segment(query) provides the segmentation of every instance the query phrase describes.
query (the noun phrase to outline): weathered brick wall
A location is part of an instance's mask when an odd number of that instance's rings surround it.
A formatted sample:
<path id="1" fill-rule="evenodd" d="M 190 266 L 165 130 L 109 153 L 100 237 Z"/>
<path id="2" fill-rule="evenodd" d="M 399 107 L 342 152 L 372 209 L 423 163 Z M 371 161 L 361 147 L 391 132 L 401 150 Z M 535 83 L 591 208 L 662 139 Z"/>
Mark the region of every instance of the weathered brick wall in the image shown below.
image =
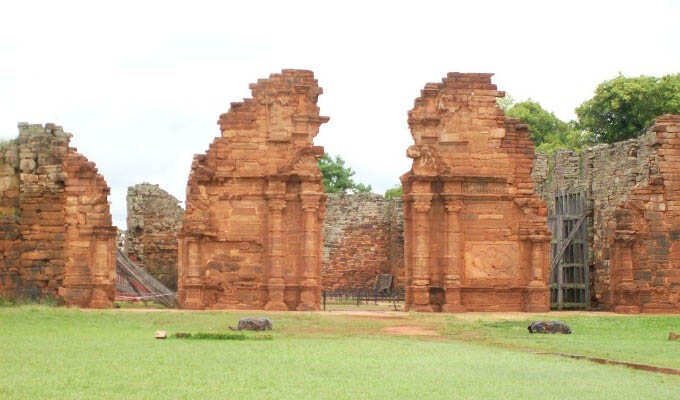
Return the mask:
<path id="1" fill-rule="evenodd" d="M 109 189 L 93 164 L 68 146 L 71 136 L 55 124 L 33 125 L 21 123 L 19 127 L 19 137 L 4 146 L 0 171 L 0 205 L 2 213 L 0 224 L 3 230 L 2 257 L 0 264 L 0 291 L 3 295 L 36 297 L 45 296 L 61 297 L 68 305 L 99 307 L 111 306 L 113 297 L 115 229 L 112 225 L 107 198 Z"/>
<path id="2" fill-rule="evenodd" d="M 594 306 L 612 309 L 622 305 L 622 299 L 617 297 L 620 281 L 616 267 L 617 232 L 617 223 L 638 225 L 631 229 L 637 232 L 631 240 L 635 243 L 635 286 L 643 290 L 636 300 L 645 312 L 657 309 L 673 309 L 673 293 L 680 291 L 680 286 L 673 282 L 678 266 L 668 260 L 672 235 L 678 228 L 672 216 L 674 205 L 666 203 L 677 194 L 674 165 L 675 137 L 678 117 L 667 116 L 658 118 L 655 124 L 640 137 L 609 145 L 603 144 L 586 149 L 580 154 L 570 151 L 559 151 L 551 155 L 540 154 L 532 172 L 538 191 L 548 204 L 549 209 L 554 210 L 554 194 L 558 191 L 584 191 L 588 199 L 588 212 L 589 258 L 591 273 L 591 300 Z M 637 223 L 621 222 L 622 219 L 637 219 Z M 664 211 L 655 209 L 668 206 Z M 639 208 L 639 212 L 630 211 Z"/>
<path id="3" fill-rule="evenodd" d="M 125 253 L 167 287 L 176 291 L 177 285 L 177 257 L 178 251 L 177 230 L 181 225 L 184 211 L 180 206 L 178 200 L 157 185 L 143 183 L 128 188 L 127 197 L 127 230 L 125 236 Z"/>
<path id="4" fill-rule="evenodd" d="M 317 101 L 322 91 L 311 71 L 285 70 L 250 85 L 253 97 L 231 105 L 229 111 L 221 115 L 218 122 L 222 135 L 215 139 L 206 153 L 194 156 L 187 188 L 186 211 L 179 236 L 178 299 L 183 308 L 253 309 L 282 310 L 319 310 L 321 292 L 322 229 L 326 198 L 317 161 L 323 154 L 323 147 L 314 146 L 313 140 L 322 124 L 329 118 L 321 116 Z"/>
<path id="5" fill-rule="evenodd" d="M 17 295 L 29 295 L 34 292 L 39 292 L 39 288 L 25 284 L 22 278 L 26 276 L 21 266 L 21 254 L 18 250 L 21 236 L 21 225 L 19 224 L 20 208 L 19 139 L 14 139 L 0 145 L 0 230 L 1 234 L 0 239 L 0 295 L 10 296 Z"/>
<path id="6" fill-rule="evenodd" d="M 449 73 L 440 83 L 427 83 L 409 113 L 408 121 L 415 144 L 407 149 L 407 156 L 413 159 L 412 169 L 401 177 L 404 190 L 406 308 L 418 311 L 545 311 L 549 309 L 548 271 L 550 234 L 545 218 L 547 211 L 545 203 L 536 195 L 530 174 L 534 158 L 534 147 L 529 137 L 528 128 L 517 120 L 505 117 L 495 99 L 505 96 L 491 81 L 492 74 Z"/>
<path id="7" fill-rule="evenodd" d="M 403 215 L 401 199 L 386 200 L 383 196 L 374 194 L 329 194 L 324 225 L 324 241 L 322 267 L 322 281 L 324 289 L 331 290 L 354 288 L 371 288 L 377 274 L 390 273 L 398 280 L 395 284 L 402 283 L 399 279 L 403 274 Z"/>

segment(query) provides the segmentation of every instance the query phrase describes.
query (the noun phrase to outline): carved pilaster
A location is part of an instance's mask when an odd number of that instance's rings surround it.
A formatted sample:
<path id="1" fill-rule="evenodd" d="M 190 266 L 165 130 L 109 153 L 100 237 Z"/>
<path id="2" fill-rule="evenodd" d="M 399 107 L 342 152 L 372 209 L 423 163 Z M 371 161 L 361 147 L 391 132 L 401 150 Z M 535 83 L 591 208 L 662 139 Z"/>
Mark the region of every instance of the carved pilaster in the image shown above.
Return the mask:
<path id="1" fill-rule="evenodd" d="M 412 285 L 413 307 L 413 311 L 429 312 L 433 311 L 429 298 L 430 270 L 429 260 L 430 260 L 429 236 L 430 232 L 429 213 L 431 205 L 432 194 L 412 194 L 413 201 L 411 204 L 412 212 L 414 244 L 413 249 L 413 276 Z"/>
<path id="2" fill-rule="evenodd" d="M 101 232 L 96 234 L 92 241 L 93 245 L 90 255 L 90 263 L 93 275 L 92 277 L 93 287 L 92 298 L 89 306 L 92 308 L 108 308 L 112 306 L 113 302 L 111 296 L 113 282 L 109 272 L 115 269 L 115 262 L 114 258 L 115 246 L 115 237 L 112 232 Z"/>
<path id="3" fill-rule="evenodd" d="M 616 304 L 613 310 L 618 313 L 640 313 L 640 308 L 638 299 L 639 291 L 633 280 L 633 263 L 632 252 L 636 237 L 636 232 L 628 230 L 615 230 L 615 249 L 615 263 L 614 267 L 617 271 L 620 277 L 617 287 L 615 288 L 616 298 Z"/>
<path id="4" fill-rule="evenodd" d="M 528 236 L 528 241 L 531 247 L 531 279 L 529 283 L 530 286 L 543 287 L 547 285 L 545 266 L 546 266 L 546 255 L 547 247 L 550 241 L 550 237 L 543 234 L 533 234 Z"/>
<path id="5" fill-rule="evenodd" d="M 283 278 L 284 251 L 283 236 L 283 211 L 286 206 L 286 201 L 282 194 L 281 196 L 269 196 L 267 203 L 269 211 L 269 275 L 267 287 L 268 291 L 268 300 L 265 306 L 265 310 L 278 311 L 286 311 L 287 307 L 284 301 L 285 282 Z"/>
<path id="6" fill-rule="evenodd" d="M 303 265 L 301 289 L 301 298 L 298 307 L 298 311 L 313 311 L 319 309 L 319 301 L 318 299 L 320 290 L 318 268 L 317 264 L 319 263 L 318 252 L 318 245 L 317 241 L 318 237 L 319 223 L 317 215 L 319 211 L 321 195 L 316 193 L 308 194 L 302 193 L 301 197 L 303 213 Z"/>
<path id="7" fill-rule="evenodd" d="M 447 312 L 463 312 L 467 310 L 461 303 L 461 275 L 463 259 L 462 248 L 462 236 L 460 220 L 460 212 L 463 207 L 463 201 L 459 198 L 454 198 L 449 196 L 445 198 L 446 223 L 445 230 L 445 297 L 446 301 L 441 310 Z"/>
<path id="8" fill-rule="evenodd" d="M 547 247 L 550 241 L 550 236 L 542 232 L 535 232 L 527 237 L 531 252 L 531 279 L 526 290 L 525 312 L 546 312 L 550 310 L 549 289 L 546 270 L 547 262 L 546 256 L 547 254 Z"/>
<path id="9" fill-rule="evenodd" d="M 185 250 L 183 263 L 186 267 L 186 278 L 184 283 L 185 297 L 183 308 L 190 309 L 203 309 L 202 295 L 203 293 L 203 286 L 200 274 L 200 252 L 198 239 L 194 237 L 186 237 L 184 241 Z"/>

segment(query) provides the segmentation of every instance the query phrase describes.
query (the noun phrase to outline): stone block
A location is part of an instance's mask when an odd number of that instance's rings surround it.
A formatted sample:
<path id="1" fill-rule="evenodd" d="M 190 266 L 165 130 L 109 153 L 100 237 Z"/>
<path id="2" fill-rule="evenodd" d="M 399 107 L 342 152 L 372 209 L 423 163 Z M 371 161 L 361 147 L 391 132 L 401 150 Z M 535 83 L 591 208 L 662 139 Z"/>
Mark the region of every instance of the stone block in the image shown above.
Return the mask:
<path id="1" fill-rule="evenodd" d="M 254 98 L 232 104 L 229 111 L 221 115 L 219 121 L 221 136 L 216 138 L 206 154 L 194 158 L 189 179 L 185 212 L 178 240 L 178 287 L 181 306 L 186 308 L 277 309 L 282 308 L 312 310 L 319 309 L 322 235 L 320 229 L 325 198 L 317 161 L 324 149 L 312 144 L 320 125 L 329 120 L 321 116 L 316 101 L 322 92 L 310 71 L 285 70 L 250 86 Z M 144 231 L 148 230 L 148 221 L 137 225 Z"/>

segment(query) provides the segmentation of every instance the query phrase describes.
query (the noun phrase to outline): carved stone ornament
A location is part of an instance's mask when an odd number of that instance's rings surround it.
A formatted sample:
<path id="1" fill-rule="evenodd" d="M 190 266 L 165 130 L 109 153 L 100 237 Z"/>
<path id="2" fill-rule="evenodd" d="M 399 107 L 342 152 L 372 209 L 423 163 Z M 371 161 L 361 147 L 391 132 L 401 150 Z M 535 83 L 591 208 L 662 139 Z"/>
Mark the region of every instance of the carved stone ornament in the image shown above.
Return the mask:
<path id="1" fill-rule="evenodd" d="M 446 172 L 447 168 L 443 165 L 437 152 L 434 148 L 427 145 L 412 145 L 407 150 L 407 156 L 414 159 L 413 164 L 413 173 L 417 175 L 428 176 L 436 176 Z"/>

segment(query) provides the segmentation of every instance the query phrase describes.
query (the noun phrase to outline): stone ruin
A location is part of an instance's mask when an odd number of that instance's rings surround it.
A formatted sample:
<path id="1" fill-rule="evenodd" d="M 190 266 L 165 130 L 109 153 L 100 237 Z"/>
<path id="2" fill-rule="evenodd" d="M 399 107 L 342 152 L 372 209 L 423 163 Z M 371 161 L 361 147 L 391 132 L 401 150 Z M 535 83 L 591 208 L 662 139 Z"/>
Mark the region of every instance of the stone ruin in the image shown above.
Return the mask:
<path id="1" fill-rule="evenodd" d="M 178 200 L 157 185 L 142 183 L 128 188 L 127 197 L 127 230 L 125 234 L 125 253 L 142 268 L 169 289 L 177 291 L 177 265 L 178 249 L 177 230 L 180 228 L 184 212 Z"/>
<path id="2" fill-rule="evenodd" d="M 221 136 L 215 139 L 206 154 L 194 156 L 187 188 L 186 211 L 179 237 L 178 300 L 183 308 L 294 310 L 318 310 L 320 302 L 322 228 L 326 198 L 317 161 L 323 154 L 323 148 L 312 144 L 321 124 L 330 119 L 320 116 L 317 100 L 322 91 L 310 70 L 284 70 L 249 86 L 254 98 L 231 104 L 230 110 L 219 117 Z"/>
<path id="3" fill-rule="evenodd" d="M 65 304 L 85 307 L 102 308 L 111 306 L 114 294 L 116 230 L 113 226 L 107 200 L 109 189 L 94 164 L 68 146 L 71 135 L 55 124 L 33 125 L 20 123 L 18 138 L 3 144 L 0 153 L 0 229 L 2 233 L 0 240 L 0 296 L 37 298 L 45 296 L 62 299 Z"/>
<path id="4" fill-rule="evenodd" d="M 491 82 L 491 74 L 449 73 L 442 83 L 428 83 L 408 115 L 408 121 L 415 144 L 407 149 L 407 156 L 413 159 L 412 169 L 401 177 L 404 193 L 406 309 L 418 311 L 521 311 L 540 312 L 549 310 L 548 270 L 550 233 L 546 221 L 547 210 L 545 204 L 535 193 L 531 173 L 535 147 L 529 137 L 528 128 L 517 120 L 506 118 L 496 102 L 497 98 L 505 96 Z"/>
<path id="5" fill-rule="evenodd" d="M 561 192 L 584 192 L 588 201 L 588 233 L 591 288 L 591 302 L 595 307 L 626 313 L 649 312 L 680 312 L 680 115 L 665 115 L 657 118 L 641 137 L 608 145 L 602 144 L 586 149 L 580 154 L 570 151 L 559 151 L 551 155 L 539 153 L 533 173 L 537 189 L 550 208 L 554 210 L 554 194 Z"/>
<path id="6" fill-rule="evenodd" d="M 549 300 L 547 285 L 550 235 L 546 223 L 547 209 L 554 209 L 554 193 L 573 190 L 586 192 L 592 303 L 597 307 L 621 312 L 680 312 L 680 166 L 680 116 L 660 116 L 642 137 L 610 145 L 598 145 L 579 153 L 560 151 L 551 155 L 539 154 L 532 165 L 533 149 L 525 125 L 505 117 L 494 101 L 503 95 L 490 81 L 491 74 L 450 74 L 439 84 L 427 84 L 408 116 L 414 142 L 406 154 L 414 160 L 412 170 L 403 176 L 403 200 L 387 200 L 377 195 L 330 195 L 327 203 L 316 162 L 324 150 L 312 143 L 326 117 L 320 117 L 316 101 L 322 91 L 309 71 L 285 70 L 251 85 L 254 98 L 232 104 L 230 111 L 220 117 L 221 137 L 216 138 L 207 153 L 194 158 L 188 184 L 186 218 L 177 200 L 155 185 L 143 184 L 130 188 L 128 195 L 128 230 L 125 234 L 126 253 L 141 262 L 146 269 L 171 287 L 176 273 L 181 306 L 188 308 L 264 308 L 270 310 L 318 310 L 321 284 L 325 290 L 369 288 L 378 273 L 393 273 L 397 286 L 406 287 L 406 308 L 418 311 L 547 311 Z M 115 270 L 115 246 L 123 238 L 112 225 L 107 198 L 109 189 L 94 165 L 69 146 L 70 135 L 54 124 L 38 125 L 19 124 L 19 137 L 0 146 L 0 296 L 57 297 L 69 306 L 108 307 L 112 305 Z M 548 206 L 535 196 L 534 185 Z"/>
<path id="7" fill-rule="evenodd" d="M 401 199 L 386 199 L 381 195 L 365 193 L 357 194 L 329 194 L 326 207 L 326 215 L 323 226 L 324 234 L 322 266 L 322 281 L 324 290 L 352 290 L 361 289 L 368 290 L 372 288 L 378 274 L 391 274 L 397 281 L 394 285 L 403 287 L 403 270 L 404 260 L 403 253 L 404 239 L 403 235 L 404 225 Z"/>

